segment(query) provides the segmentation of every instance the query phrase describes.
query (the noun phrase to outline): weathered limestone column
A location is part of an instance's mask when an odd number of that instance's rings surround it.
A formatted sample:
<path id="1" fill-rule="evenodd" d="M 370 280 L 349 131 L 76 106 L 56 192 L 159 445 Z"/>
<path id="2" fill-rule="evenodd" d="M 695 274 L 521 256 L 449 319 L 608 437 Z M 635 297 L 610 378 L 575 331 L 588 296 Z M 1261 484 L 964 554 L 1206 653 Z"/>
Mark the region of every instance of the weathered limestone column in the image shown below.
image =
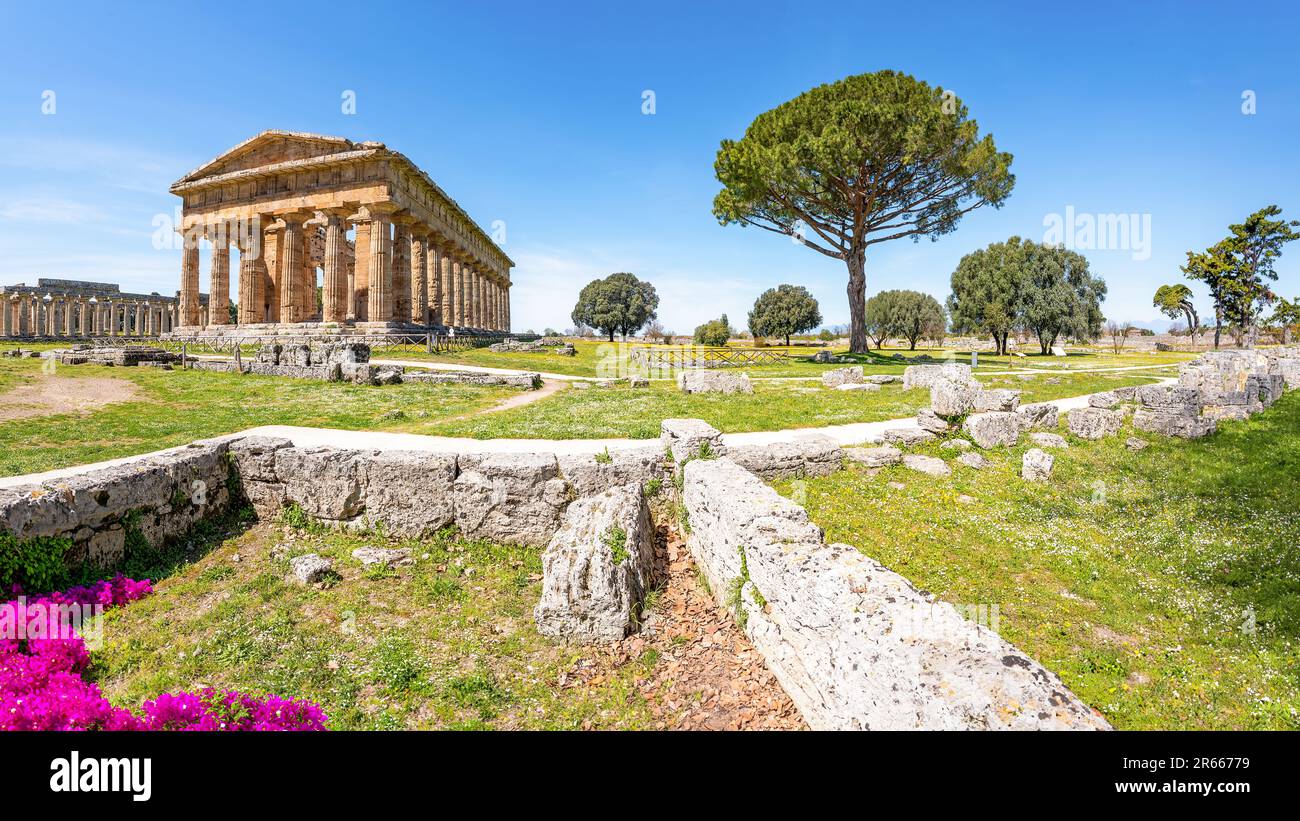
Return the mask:
<path id="1" fill-rule="evenodd" d="M 222 223 L 211 227 L 207 233 L 209 241 L 212 245 L 212 253 L 210 268 L 209 325 L 229 325 L 230 279 L 230 255 L 229 246 L 230 240 L 226 224 Z"/>
<path id="2" fill-rule="evenodd" d="M 134 331 L 136 336 L 144 336 L 144 312 L 140 303 L 138 301 L 134 303 Z"/>
<path id="3" fill-rule="evenodd" d="M 411 272 L 409 313 L 405 320 L 423 326 L 427 324 L 429 295 L 428 264 L 426 258 L 429 251 L 427 236 L 418 230 L 412 232 L 410 251 L 410 268 Z"/>
<path id="4" fill-rule="evenodd" d="M 483 315 L 483 279 L 476 262 L 471 270 L 472 276 L 472 286 L 471 290 L 472 306 L 470 314 L 472 327 L 479 329 L 484 328 Z"/>
<path id="5" fill-rule="evenodd" d="M 361 215 L 354 215 L 348 219 L 355 223 L 355 232 L 354 247 L 355 251 L 354 264 L 353 311 L 355 320 L 364 321 L 368 318 L 369 298 L 369 265 L 371 241 L 370 236 L 370 226 L 368 212 L 363 211 Z"/>
<path id="6" fill-rule="evenodd" d="M 427 300 L 424 323 L 428 325 L 436 325 L 441 323 L 441 264 L 440 259 L 441 253 L 438 248 L 436 234 L 430 233 L 426 238 L 426 274 Z"/>
<path id="7" fill-rule="evenodd" d="M 282 217 L 277 224 L 281 224 L 280 270 L 278 280 L 280 284 L 280 323 L 285 324 L 302 322 L 302 256 L 305 252 L 303 245 L 303 235 L 302 214 L 290 214 Z"/>
<path id="8" fill-rule="evenodd" d="M 341 323 L 346 321 L 351 312 L 348 305 L 350 298 L 349 276 L 346 255 L 347 250 L 346 227 L 342 214 L 330 211 L 322 214 L 325 230 L 325 247 L 322 320 L 328 323 Z"/>
<path id="9" fill-rule="evenodd" d="M 13 336 L 13 324 L 14 306 L 13 297 L 10 295 L 0 296 L 0 306 L 3 310 L 3 317 L 0 321 L 0 336 L 7 338 Z"/>
<path id="10" fill-rule="evenodd" d="M 181 323 L 185 326 L 197 326 L 199 322 L 200 281 L 198 235 L 197 230 L 182 231 L 183 243 L 182 274 L 180 292 Z"/>
<path id="11" fill-rule="evenodd" d="M 511 318 L 511 308 L 509 290 L 511 286 L 508 280 L 505 287 L 505 311 L 503 331 L 504 330 L 508 332 L 512 329 Z"/>
<path id="12" fill-rule="evenodd" d="M 300 321 L 307 322 L 315 318 L 317 314 L 317 292 L 316 275 L 313 254 L 313 237 L 320 237 L 315 225 L 305 224 L 303 231 L 303 251 L 300 258 L 299 279 Z"/>
<path id="13" fill-rule="evenodd" d="M 409 322 L 411 313 L 412 241 L 410 221 L 409 217 L 402 216 L 394 219 L 394 237 L 392 249 L 392 276 L 393 282 L 391 300 L 391 321 Z"/>
<path id="14" fill-rule="evenodd" d="M 475 312 L 475 274 L 472 262 L 462 262 L 465 283 L 464 288 L 463 322 L 466 327 L 473 328 L 477 327 Z"/>
<path id="15" fill-rule="evenodd" d="M 457 255 L 453 260 L 453 325 L 457 327 L 466 327 L 466 315 L 465 311 L 466 305 L 466 271 L 462 260 Z"/>
<path id="16" fill-rule="evenodd" d="M 388 321 L 393 315 L 393 289 L 392 240 L 390 235 L 391 211 L 370 208 L 369 229 L 369 246 L 367 279 L 368 293 L 367 305 L 368 321 L 375 322 Z"/>
<path id="17" fill-rule="evenodd" d="M 268 277 L 264 253 L 260 217 L 253 217 L 251 227 L 240 231 L 236 239 L 240 257 L 237 324 L 241 325 L 261 323 L 265 321 L 265 309 L 267 282 Z"/>
<path id="18" fill-rule="evenodd" d="M 439 324 L 451 327 L 454 323 L 453 297 L 455 292 L 454 283 L 453 259 L 449 245 L 440 245 L 438 256 L 440 287 Z"/>
<path id="19" fill-rule="evenodd" d="M 356 302 L 356 253 L 354 241 L 346 240 L 345 232 L 346 254 L 346 261 L 345 318 L 349 321 L 355 320 L 357 315 Z"/>

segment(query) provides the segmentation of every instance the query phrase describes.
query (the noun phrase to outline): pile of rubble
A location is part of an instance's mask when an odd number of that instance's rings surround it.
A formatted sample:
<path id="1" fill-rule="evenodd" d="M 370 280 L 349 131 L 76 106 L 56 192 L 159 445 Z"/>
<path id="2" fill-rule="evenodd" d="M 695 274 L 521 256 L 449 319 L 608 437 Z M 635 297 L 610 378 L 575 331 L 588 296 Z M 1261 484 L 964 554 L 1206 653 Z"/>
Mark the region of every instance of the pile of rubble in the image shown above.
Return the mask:
<path id="1" fill-rule="evenodd" d="M 513 338 L 508 338 L 501 342 L 488 346 L 488 350 L 495 352 L 508 352 L 541 353 L 550 352 L 563 356 L 576 356 L 576 350 L 572 343 L 558 337 L 544 337 L 532 342 L 522 342 Z"/>
<path id="2" fill-rule="evenodd" d="M 862 390 L 869 391 L 879 391 L 881 385 L 902 381 L 902 378 L 894 375 L 880 374 L 865 375 L 862 365 L 830 370 L 823 373 L 822 380 L 824 386 L 846 391 Z"/>
<path id="3" fill-rule="evenodd" d="M 123 367 L 144 366 L 170 369 L 173 364 L 180 362 L 181 356 L 159 348 L 143 346 L 103 347 L 81 345 L 68 349 L 49 350 L 38 355 L 42 358 L 50 359 L 64 365 L 74 365 L 87 364 Z"/>
<path id="4" fill-rule="evenodd" d="M 676 379 L 678 387 L 683 393 L 715 393 L 732 394 L 736 393 L 753 394 L 753 387 L 748 374 L 722 371 L 698 370 L 683 370 L 678 372 Z"/>

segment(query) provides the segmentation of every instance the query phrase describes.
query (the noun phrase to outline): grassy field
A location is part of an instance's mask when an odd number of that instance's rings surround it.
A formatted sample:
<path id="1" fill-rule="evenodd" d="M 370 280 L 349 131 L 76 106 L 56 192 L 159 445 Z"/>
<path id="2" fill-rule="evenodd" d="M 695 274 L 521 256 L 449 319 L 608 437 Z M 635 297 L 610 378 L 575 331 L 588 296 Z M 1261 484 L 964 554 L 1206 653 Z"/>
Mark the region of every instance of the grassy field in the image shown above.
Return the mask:
<path id="1" fill-rule="evenodd" d="M 488 407 L 518 392 L 507 388 L 448 385 L 357 386 L 291 379 L 178 370 L 168 372 L 145 368 L 113 368 L 85 365 L 58 367 L 54 379 L 108 378 L 133 382 L 140 389 L 138 398 L 85 413 L 59 413 L 0 421 L 0 476 L 30 473 L 147 452 L 261 425 L 276 424 L 391 430 L 461 415 Z M 0 359 L 0 392 L 51 378 L 42 373 L 40 360 Z"/>
<path id="2" fill-rule="evenodd" d="M 682 394 L 672 382 L 653 382 L 649 388 L 632 389 L 623 384 L 581 390 L 571 387 L 537 404 L 506 411 L 432 424 L 428 427 L 438 434 L 482 438 L 658 438 L 662 419 L 678 417 L 701 418 L 725 433 L 814 427 L 908 417 L 930 402 L 928 389 L 903 391 L 900 384 L 885 385 L 880 392 L 837 391 L 809 381 L 756 381 L 753 395 Z M 986 386 L 1022 389 L 1024 402 L 1042 401 L 1132 385 L 1151 384 L 1151 379 L 1140 375 L 1100 373 L 1035 376 L 1026 381 L 1013 376 L 984 378 Z"/>
<path id="3" fill-rule="evenodd" d="M 386 358 L 529 370 L 580 376 L 617 376 L 626 374 L 627 344 L 588 340 L 575 340 L 576 357 L 565 357 L 550 353 L 496 353 L 483 348 L 448 354 L 404 351 L 375 353 L 376 358 Z M 1172 364 L 1192 358 L 1193 354 L 1181 353 L 1128 352 L 1117 355 L 1102 349 L 1079 349 L 1070 351 L 1067 357 L 1041 356 L 1035 352 L 1023 357 L 980 354 L 978 370 L 985 371 L 1019 368 L 1046 367 L 1067 369 Z M 970 362 L 970 351 L 930 348 L 919 348 L 914 351 L 887 348 L 850 358 L 875 373 L 900 373 L 911 362 L 892 359 L 895 353 L 911 359 L 925 354 L 942 361 Z M 784 363 L 744 368 L 754 377 L 810 377 L 843 365 L 815 363 L 806 360 L 820 349 L 806 346 L 770 346 L 766 350 L 788 353 L 793 359 Z M 842 356 L 847 355 L 845 350 L 831 348 L 832 352 Z"/>
<path id="4" fill-rule="evenodd" d="M 875 475 L 850 469 L 824 479 L 778 483 L 778 489 L 803 503 L 831 540 L 848 543 L 952 603 L 998 606 L 1001 634 L 1060 675 L 1067 685 L 1121 729 L 1206 729 L 1300 728 L 1300 481 L 1300 391 L 1250 421 L 1224 424 L 1217 435 L 1193 443 L 1150 436 L 1150 448 L 1132 453 L 1122 444 L 1130 433 L 1056 452 L 1055 474 L 1047 484 L 1027 484 L 1018 477 L 1020 457 L 1029 445 L 991 453 L 993 467 L 977 472 L 955 464 L 953 477 L 939 480 L 895 466 Z M 943 453 L 933 445 L 920 452 Z"/>
<path id="5" fill-rule="evenodd" d="M 655 665 L 654 649 L 617 666 L 586 651 L 551 642 L 537 633 L 530 613 L 540 594 L 540 551 L 457 539 L 450 533 L 424 541 L 389 542 L 380 537 L 343 536 L 299 521 L 299 528 L 269 523 L 219 540 L 215 549 L 156 584 L 156 594 L 104 615 L 104 646 L 93 653 L 90 675 L 116 704 L 133 706 L 162 692 L 209 686 L 311 699 L 324 707 L 331 729 L 641 729 L 650 725 L 652 715 L 634 683 Z M 334 559 L 337 576 L 317 588 L 286 583 L 290 558 L 312 552 Z M 410 548 L 414 566 L 380 571 L 363 569 L 350 555 L 356 547 L 379 544 Z M 569 679 L 580 665 L 584 672 L 582 687 Z"/>
<path id="6" fill-rule="evenodd" d="M 278 424 L 493 438 L 656 438 L 662 418 L 699 417 L 729 433 L 872 421 L 909 416 L 929 401 L 926 390 L 903 392 L 900 385 L 887 385 L 878 393 L 834 391 L 811 381 L 758 381 L 753 396 L 684 395 L 670 382 L 654 382 L 649 389 L 592 386 L 583 391 L 573 387 L 531 405 L 497 413 L 474 415 L 516 393 L 513 389 L 450 385 L 358 386 L 269 377 L 200 372 L 90 366 L 59 366 L 53 375 L 43 373 L 41 360 L 0 359 L 0 413 L 11 390 L 51 379 L 107 379 L 128 381 L 139 390 L 132 399 L 85 412 L 48 412 L 0 421 L 0 475 L 17 475 L 138 454 L 262 425 Z M 1023 389 L 1025 402 L 1076 395 L 1114 387 L 1148 383 L 1149 377 L 1126 374 L 1056 374 L 1025 379 L 1013 376 L 984 378 L 989 386 Z"/>

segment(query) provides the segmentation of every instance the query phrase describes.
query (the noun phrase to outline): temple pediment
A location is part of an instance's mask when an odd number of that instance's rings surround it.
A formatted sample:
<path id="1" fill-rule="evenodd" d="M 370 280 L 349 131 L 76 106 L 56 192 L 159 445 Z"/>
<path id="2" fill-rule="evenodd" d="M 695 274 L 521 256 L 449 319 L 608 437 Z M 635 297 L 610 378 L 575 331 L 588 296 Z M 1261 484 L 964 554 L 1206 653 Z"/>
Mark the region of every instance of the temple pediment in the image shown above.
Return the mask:
<path id="1" fill-rule="evenodd" d="M 356 143 L 345 138 L 298 132 L 271 130 L 261 133 L 237 145 L 194 170 L 173 184 L 173 188 L 205 179 L 287 163 L 328 157 L 332 155 L 344 154 L 362 149 L 379 147 L 378 143 Z"/>

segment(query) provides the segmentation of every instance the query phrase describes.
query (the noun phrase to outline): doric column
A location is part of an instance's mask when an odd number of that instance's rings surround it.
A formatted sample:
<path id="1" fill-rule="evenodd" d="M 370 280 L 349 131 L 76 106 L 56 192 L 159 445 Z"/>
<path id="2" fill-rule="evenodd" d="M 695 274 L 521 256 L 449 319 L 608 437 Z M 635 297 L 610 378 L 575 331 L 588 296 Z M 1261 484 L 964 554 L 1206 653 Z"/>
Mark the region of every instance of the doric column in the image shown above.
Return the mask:
<path id="1" fill-rule="evenodd" d="M 300 321 L 310 321 L 316 317 L 318 312 L 317 299 L 317 283 L 313 252 L 314 245 L 320 236 L 317 226 L 306 223 L 303 230 L 303 252 L 300 259 L 299 276 Z"/>
<path id="2" fill-rule="evenodd" d="M 181 321 L 184 326 L 197 326 L 199 322 L 200 279 L 199 260 L 198 231 L 191 229 L 183 232 L 183 248 L 182 271 L 180 291 Z"/>
<path id="3" fill-rule="evenodd" d="M 209 325 L 229 325 L 230 279 L 230 257 L 229 244 L 230 240 L 226 223 L 218 223 L 208 229 L 207 237 L 212 246 L 212 253 L 210 265 Z"/>
<path id="4" fill-rule="evenodd" d="M 453 260 L 453 270 L 454 274 L 453 287 L 453 325 L 460 327 L 466 327 L 466 271 L 462 259 L 457 255 Z"/>
<path id="5" fill-rule="evenodd" d="M 426 235 L 417 229 L 411 233 L 410 266 L 411 275 L 409 312 L 406 320 L 422 326 L 428 323 L 429 286 L 427 257 L 430 249 Z"/>
<path id="6" fill-rule="evenodd" d="M 250 224 L 237 233 L 236 241 L 240 255 L 237 323 L 241 325 L 265 322 L 265 308 L 268 279 L 260 216 L 254 216 Z"/>
<path id="7" fill-rule="evenodd" d="M 432 325 L 442 325 L 442 251 L 438 247 L 438 234 L 430 234 L 425 243 L 425 278 L 429 285 L 429 310 L 425 314 L 425 321 Z"/>
<path id="8" fill-rule="evenodd" d="M 344 238 L 345 244 L 346 285 L 345 290 L 345 320 L 354 321 L 357 315 L 356 304 L 356 253 L 354 241 L 346 240 L 346 222 L 344 226 L 345 230 Z"/>
<path id="9" fill-rule="evenodd" d="M 0 308 L 3 312 L 3 316 L 0 320 L 0 335 L 7 338 L 13 336 L 13 326 L 14 304 L 12 295 L 0 295 Z"/>
<path id="10" fill-rule="evenodd" d="M 343 214 L 335 211 L 321 211 L 308 225 L 321 226 L 325 229 L 325 240 L 323 264 L 322 305 L 322 322 L 341 323 L 347 319 L 349 292 L 346 254 L 347 250 L 346 227 Z"/>
<path id="11" fill-rule="evenodd" d="M 471 269 L 472 277 L 472 287 L 470 292 L 472 299 L 472 307 L 470 313 L 472 327 L 479 329 L 484 328 L 483 315 L 483 278 L 476 261 Z"/>
<path id="12" fill-rule="evenodd" d="M 394 238 L 391 252 L 392 256 L 393 286 L 390 318 L 394 321 L 409 322 L 411 313 L 412 246 L 411 225 L 408 217 L 399 217 L 394 219 Z"/>
<path id="13" fill-rule="evenodd" d="M 511 285 L 508 278 L 505 284 L 504 313 L 504 318 L 503 329 L 507 332 L 512 331 L 511 317 L 510 294 L 510 289 Z"/>
<path id="14" fill-rule="evenodd" d="M 303 214 L 290 214 L 282 217 L 277 223 L 280 228 L 279 269 L 278 281 L 280 293 L 279 310 L 279 323 L 284 324 L 302 322 L 302 256 L 305 252 L 304 245 Z"/>
<path id="15" fill-rule="evenodd" d="M 368 246 L 366 257 L 367 321 L 374 322 L 386 321 L 393 316 L 393 296 L 392 243 L 390 231 L 392 209 L 370 206 L 354 217 L 365 221 Z M 362 234 L 359 226 L 358 237 Z"/>
<path id="16" fill-rule="evenodd" d="M 349 218 L 355 225 L 354 250 L 354 286 L 352 291 L 354 318 L 359 321 L 368 320 L 369 290 L 370 227 L 368 212 L 362 212 Z"/>
<path id="17" fill-rule="evenodd" d="M 454 282 L 453 260 L 450 251 L 450 247 L 446 245 L 440 245 L 438 252 L 438 259 L 440 284 L 439 288 L 440 298 L 438 322 L 444 326 L 452 326 L 454 322 L 453 296 L 455 291 Z"/>

